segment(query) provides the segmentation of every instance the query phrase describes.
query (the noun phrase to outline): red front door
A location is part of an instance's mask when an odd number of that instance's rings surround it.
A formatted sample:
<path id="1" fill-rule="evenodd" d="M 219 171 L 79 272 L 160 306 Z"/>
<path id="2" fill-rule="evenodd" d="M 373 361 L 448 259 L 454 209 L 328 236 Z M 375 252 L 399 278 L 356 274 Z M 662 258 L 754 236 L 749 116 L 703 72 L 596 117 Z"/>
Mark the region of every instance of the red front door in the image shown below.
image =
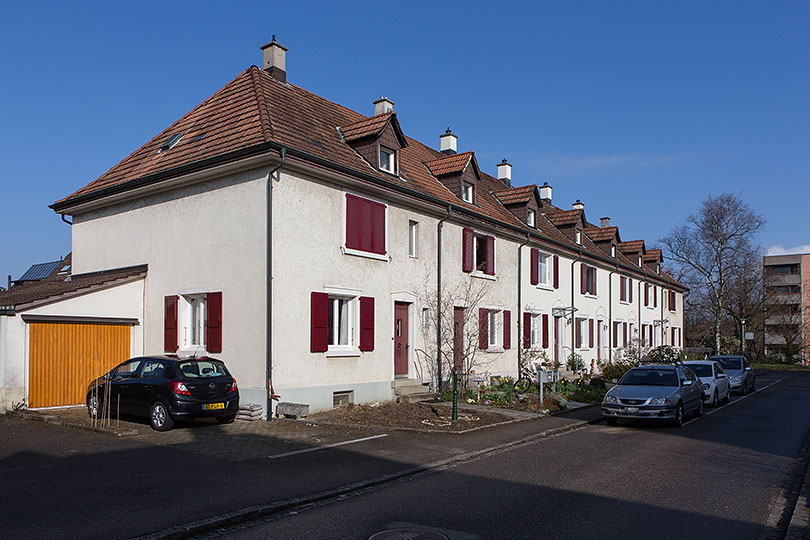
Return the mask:
<path id="1" fill-rule="evenodd" d="M 402 303 L 395 303 L 394 354 L 394 373 L 395 377 L 400 377 L 407 376 L 409 364 L 408 359 L 408 351 L 409 347 L 408 340 L 408 304 Z"/>

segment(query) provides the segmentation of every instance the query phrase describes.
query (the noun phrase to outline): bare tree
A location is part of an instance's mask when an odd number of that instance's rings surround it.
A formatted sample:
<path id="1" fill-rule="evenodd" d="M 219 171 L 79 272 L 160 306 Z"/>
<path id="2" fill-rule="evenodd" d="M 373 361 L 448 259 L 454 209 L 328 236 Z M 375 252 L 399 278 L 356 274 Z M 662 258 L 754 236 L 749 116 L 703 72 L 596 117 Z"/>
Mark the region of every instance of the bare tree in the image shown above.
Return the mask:
<path id="1" fill-rule="evenodd" d="M 714 325 L 714 344 L 716 352 L 721 350 L 721 327 L 724 315 L 730 314 L 733 296 L 746 288 L 736 282 L 750 270 L 752 259 L 758 263 L 762 259 L 755 241 L 756 234 L 765 223 L 764 218 L 756 212 L 736 194 L 725 193 L 720 195 L 707 197 L 703 202 L 699 211 L 688 216 L 685 223 L 674 228 L 668 236 L 661 240 L 666 249 L 666 257 L 680 267 L 682 278 L 692 290 L 690 295 L 705 296 L 705 303 L 692 302 L 692 306 L 704 304 Z"/>

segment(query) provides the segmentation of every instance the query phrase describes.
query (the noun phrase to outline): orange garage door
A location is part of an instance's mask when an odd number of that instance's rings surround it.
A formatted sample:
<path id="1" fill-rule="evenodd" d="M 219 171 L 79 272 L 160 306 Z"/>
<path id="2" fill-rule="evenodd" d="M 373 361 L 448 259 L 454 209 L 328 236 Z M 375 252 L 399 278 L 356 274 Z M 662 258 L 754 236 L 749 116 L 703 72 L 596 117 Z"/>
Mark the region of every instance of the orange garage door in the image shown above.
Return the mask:
<path id="1" fill-rule="evenodd" d="M 29 323 L 29 408 L 84 404 L 87 386 L 90 382 L 130 356 L 130 325 L 89 323 L 35 322 Z"/>

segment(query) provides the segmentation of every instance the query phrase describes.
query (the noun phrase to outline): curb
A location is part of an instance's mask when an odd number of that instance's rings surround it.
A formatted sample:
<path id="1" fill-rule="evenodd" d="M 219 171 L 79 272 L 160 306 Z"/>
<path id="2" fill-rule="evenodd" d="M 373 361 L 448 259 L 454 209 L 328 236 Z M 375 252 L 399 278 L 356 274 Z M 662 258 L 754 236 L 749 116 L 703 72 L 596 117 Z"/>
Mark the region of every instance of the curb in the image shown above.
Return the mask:
<path id="1" fill-rule="evenodd" d="M 582 428 L 590 424 L 586 421 L 579 421 L 567 425 L 549 429 L 527 437 L 499 445 L 461 454 L 442 460 L 411 468 L 309 495 L 287 499 L 273 503 L 252 506 L 200 520 L 187 523 L 133 538 L 131 540 L 172 540 L 186 538 L 205 532 L 234 525 L 243 522 L 266 517 L 297 507 L 324 501 L 333 498 L 350 494 L 406 478 L 432 473 L 468 461 L 494 454 L 539 440 Z"/>

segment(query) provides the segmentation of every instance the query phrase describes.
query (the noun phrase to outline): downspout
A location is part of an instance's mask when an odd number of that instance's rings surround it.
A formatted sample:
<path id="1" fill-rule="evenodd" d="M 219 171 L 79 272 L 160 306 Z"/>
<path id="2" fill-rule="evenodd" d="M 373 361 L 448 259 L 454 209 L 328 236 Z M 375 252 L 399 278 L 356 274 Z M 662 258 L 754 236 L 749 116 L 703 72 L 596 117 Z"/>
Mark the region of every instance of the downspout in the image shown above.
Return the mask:
<path id="1" fill-rule="evenodd" d="M 67 223 L 67 224 L 72 226 L 73 224 L 72 222 L 67 220 L 64 214 L 60 214 L 60 216 L 63 222 Z"/>
<path id="2" fill-rule="evenodd" d="M 267 207 L 266 234 L 267 249 L 266 254 L 266 379 L 267 383 L 266 400 L 266 420 L 272 420 L 272 401 L 273 397 L 272 374 L 272 281 L 272 220 L 273 198 L 273 175 L 286 163 L 287 148 L 283 145 L 280 150 L 281 161 L 268 172 L 266 188 L 266 203 Z"/>
<path id="3" fill-rule="evenodd" d="M 517 281 L 518 309 L 516 316 L 518 325 L 517 336 L 518 343 L 517 350 L 518 354 L 517 363 L 517 376 L 518 380 L 520 377 L 522 350 L 522 313 L 522 293 L 521 289 L 522 279 L 522 248 L 530 243 L 531 233 L 527 233 L 526 241 L 518 247 L 518 277 Z"/>
<path id="4" fill-rule="evenodd" d="M 607 344 L 609 353 L 608 358 L 609 363 L 612 363 L 613 324 L 612 317 L 612 277 L 618 270 L 619 266 L 616 263 L 616 269 L 610 272 L 609 277 L 609 307 L 608 330 L 608 344 Z"/>
<path id="5" fill-rule="evenodd" d="M 638 280 L 638 284 L 636 299 L 638 303 L 638 317 L 637 324 L 639 335 L 639 356 L 642 346 L 643 348 L 643 342 L 641 338 L 642 334 L 642 328 L 643 320 L 642 322 L 641 295 L 641 289 L 642 281 Z M 647 278 L 646 272 L 644 275 L 645 279 Z"/>
<path id="6" fill-rule="evenodd" d="M 571 355 L 573 356 L 576 351 L 575 346 L 576 330 L 575 326 L 576 322 L 575 311 L 575 299 L 574 278 L 575 274 L 574 269 L 574 265 L 582 260 L 582 251 L 578 251 L 578 256 L 576 260 L 572 261 L 571 266 L 571 304 L 572 312 L 571 310 L 572 317 L 571 321 L 572 325 L 571 340 Z"/>
<path id="7" fill-rule="evenodd" d="M 442 285 L 442 237 L 443 223 L 451 217 L 452 205 L 447 205 L 447 215 L 438 222 L 437 227 L 437 343 L 437 391 L 441 393 L 443 388 L 441 352 L 442 346 L 442 322 L 441 318 L 442 312 L 441 289 Z"/>

